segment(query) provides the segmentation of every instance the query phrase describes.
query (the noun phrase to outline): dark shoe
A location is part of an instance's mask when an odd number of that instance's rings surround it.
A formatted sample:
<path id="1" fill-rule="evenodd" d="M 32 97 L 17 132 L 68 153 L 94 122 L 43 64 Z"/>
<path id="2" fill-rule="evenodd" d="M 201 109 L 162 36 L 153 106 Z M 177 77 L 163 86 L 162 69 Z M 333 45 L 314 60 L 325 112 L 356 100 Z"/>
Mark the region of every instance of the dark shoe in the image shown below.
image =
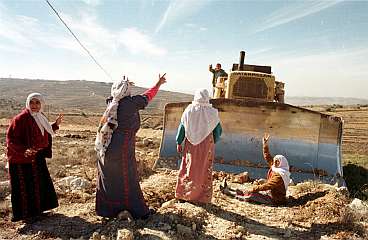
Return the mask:
<path id="1" fill-rule="evenodd" d="M 21 218 L 12 217 L 11 220 L 11 222 L 16 222 L 22 220 Z"/>
<path id="2" fill-rule="evenodd" d="M 221 183 L 220 182 L 219 188 L 220 186 L 220 191 L 223 192 L 224 192 L 224 191 L 227 187 L 227 185 L 228 187 L 227 182 L 225 177 Z"/>
<path id="3" fill-rule="evenodd" d="M 28 224 L 32 224 L 38 221 L 39 219 L 36 217 L 29 217 L 25 219 L 24 218 L 24 223 Z"/>
<path id="4" fill-rule="evenodd" d="M 156 214 L 156 210 L 152 209 L 154 208 L 149 208 L 149 212 L 145 215 L 141 217 L 140 218 L 140 219 L 145 220 L 147 219 L 152 215 Z"/>

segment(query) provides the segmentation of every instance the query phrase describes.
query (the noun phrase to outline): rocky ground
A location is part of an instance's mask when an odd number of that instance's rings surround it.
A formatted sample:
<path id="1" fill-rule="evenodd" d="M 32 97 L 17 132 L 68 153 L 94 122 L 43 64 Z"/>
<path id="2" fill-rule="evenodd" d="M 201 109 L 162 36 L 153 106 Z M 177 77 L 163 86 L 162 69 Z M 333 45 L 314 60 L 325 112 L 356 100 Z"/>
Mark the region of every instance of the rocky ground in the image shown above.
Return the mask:
<path id="1" fill-rule="evenodd" d="M 214 172 L 213 197 L 211 204 L 197 204 L 175 201 L 174 194 L 177 171 L 164 169 L 153 170 L 152 166 L 157 158 L 162 132 L 160 125 L 156 120 L 146 119 L 147 126 L 138 133 L 136 153 L 144 196 L 148 204 L 158 212 L 146 220 L 132 220 L 126 212 L 114 219 L 106 219 L 96 216 L 94 211 L 96 179 L 95 156 L 93 145 L 95 134 L 95 126 L 87 122 L 76 124 L 79 120 L 65 123 L 54 139 L 54 157 L 47 162 L 57 191 L 60 206 L 44 215 L 36 222 L 29 224 L 22 222 L 12 223 L 8 178 L 6 168 L 4 140 L 7 120 L 2 119 L 0 125 L 0 239 L 118 239 L 168 239 L 366 239 L 368 235 L 368 207 L 366 203 L 349 195 L 345 188 L 340 188 L 312 181 L 303 183 L 290 187 L 288 206 L 278 207 L 259 205 L 238 201 L 219 192 L 219 185 L 225 177 L 231 186 L 243 189 L 249 188 L 251 183 L 241 184 L 235 183 L 236 175 Z M 156 124 L 155 129 L 150 128 L 152 121 Z"/>

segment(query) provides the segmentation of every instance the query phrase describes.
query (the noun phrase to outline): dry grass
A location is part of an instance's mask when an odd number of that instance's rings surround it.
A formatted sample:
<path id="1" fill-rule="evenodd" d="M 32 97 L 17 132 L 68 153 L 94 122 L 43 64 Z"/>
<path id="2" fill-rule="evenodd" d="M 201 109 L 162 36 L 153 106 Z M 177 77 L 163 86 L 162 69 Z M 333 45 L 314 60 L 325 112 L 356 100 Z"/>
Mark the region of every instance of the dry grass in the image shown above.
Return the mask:
<path id="1" fill-rule="evenodd" d="M 177 172 L 171 171 L 156 172 L 152 170 L 152 165 L 157 158 L 160 138 L 162 131 L 147 128 L 140 131 L 137 138 L 136 156 L 138 164 L 138 170 L 143 177 L 141 186 L 148 204 L 158 210 L 157 217 L 152 218 L 145 222 L 137 222 L 130 227 L 139 239 L 142 229 L 150 228 L 163 232 L 160 228 L 163 224 L 169 225 L 174 233 L 172 239 L 181 239 L 177 235 L 177 223 L 190 227 L 192 223 L 196 223 L 197 229 L 190 238 L 197 239 L 236 239 L 236 229 L 241 228 L 248 234 L 246 238 L 259 237 L 282 238 L 285 231 L 285 226 L 291 223 L 291 239 L 318 239 L 325 235 L 334 239 L 347 239 L 367 237 L 367 216 L 351 211 L 347 206 L 350 201 L 347 196 L 318 181 L 309 181 L 293 187 L 291 202 L 287 207 L 270 207 L 240 202 L 222 195 L 218 191 L 219 182 L 224 178 L 223 173 L 214 173 L 214 195 L 213 204 L 207 205 L 197 205 L 175 202 L 173 206 L 164 208 L 162 204 L 173 199 Z M 34 238 L 39 237 L 44 238 L 42 234 L 68 239 L 72 237 L 79 237 L 81 227 L 86 227 L 86 236 L 97 227 L 90 222 L 99 222 L 94 210 L 96 174 L 96 157 L 93 148 L 95 133 L 95 127 L 84 118 L 78 117 L 78 121 L 85 121 L 78 125 L 74 125 L 71 118 L 70 124 L 65 124 L 54 139 L 53 152 L 53 158 L 47 161 L 54 183 L 64 176 L 78 176 L 92 181 L 90 188 L 82 192 L 66 191 L 55 184 L 58 193 L 60 206 L 53 217 L 41 223 L 46 230 L 39 235 L 37 231 L 27 233 L 27 237 Z M 0 217 L 3 225 L 11 228 L 0 227 L 0 236 L 5 236 L 9 239 L 22 239 L 25 235 L 14 230 L 18 225 L 10 222 L 11 204 L 7 201 L 0 201 Z M 366 155 L 362 154 L 356 157 L 352 155 L 344 155 L 344 159 L 349 159 L 354 167 L 360 166 L 364 170 Z M 111 233 L 110 225 L 115 232 L 115 224 L 125 224 L 125 222 L 109 221 L 104 225 L 99 225 L 107 234 Z M 355 176 L 364 181 L 360 172 L 355 168 L 350 172 L 344 168 L 345 176 Z M 3 144 L 5 140 L 4 126 L 0 130 L 0 156 L 4 151 Z M 7 181 L 7 173 L 3 170 L 0 160 L 0 173 Z M 150 126 L 151 122 L 147 119 L 143 121 Z M 56 226 L 57 231 L 52 230 L 49 226 Z M 154 123 L 159 125 L 160 120 L 156 119 Z M 74 224 L 71 231 L 70 221 Z M 54 223 L 58 218 L 61 223 Z"/>
<path id="2" fill-rule="evenodd" d="M 346 206 L 344 206 L 340 211 L 340 217 L 339 222 L 341 225 L 363 237 L 368 237 L 368 214 L 367 212 L 363 213 L 361 212 L 355 211 Z"/>
<path id="3" fill-rule="evenodd" d="M 11 209 L 8 205 L 8 202 L 4 201 L 1 201 L 0 199 L 0 218 L 5 218 L 9 217 L 11 213 Z"/>

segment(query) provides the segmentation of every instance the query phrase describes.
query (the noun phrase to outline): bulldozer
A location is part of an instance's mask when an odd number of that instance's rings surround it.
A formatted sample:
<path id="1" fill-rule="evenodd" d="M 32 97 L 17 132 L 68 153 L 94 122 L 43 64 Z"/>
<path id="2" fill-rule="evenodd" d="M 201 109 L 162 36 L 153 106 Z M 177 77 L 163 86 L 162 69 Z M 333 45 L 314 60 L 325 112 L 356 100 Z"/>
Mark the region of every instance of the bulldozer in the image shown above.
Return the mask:
<path id="1" fill-rule="evenodd" d="M 270 66 L 244 64 L 245 51 L 240 51 L 239 63 L 234 63 L 228 77 L 218 77 L 216 84 L 213 99 L 209 102 L 218 109 L 223 131 L 220 141 L 216 144 L 214 170 L 235 173 L 248 172 L 252 178 L 264 178 L 268 170 L 268 166 L 263 158 L 262 147 L 262 138 L 266 132 L 271 136 L 269 143 L 270 150 L 273 155 L 282 154 L 288 159 L 292 178 L 294 182 L 300 182 L 310 179 L 319 180 L 324 182 L 344 184 L 341 153 L 343 122 L 341 118 L 300 107 L 284 103 L 285 87 L 284 83 L 275 79 Z M 181 102 L 177 103 L 168 103 L 164 110 L 164 124 L 159 155 L 154 167 L 177 169 L 180 165 L 181 157 L 176 151 L 176 142 L 175 138 L 178 126 L 183 112 L 190 102 Z"/>

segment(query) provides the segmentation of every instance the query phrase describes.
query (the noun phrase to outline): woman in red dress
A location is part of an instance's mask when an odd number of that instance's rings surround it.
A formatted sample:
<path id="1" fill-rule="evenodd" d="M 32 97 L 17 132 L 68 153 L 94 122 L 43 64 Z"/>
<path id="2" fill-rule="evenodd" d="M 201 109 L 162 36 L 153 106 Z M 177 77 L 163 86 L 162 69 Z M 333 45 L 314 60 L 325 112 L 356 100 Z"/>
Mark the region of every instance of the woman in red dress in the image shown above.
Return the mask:
<path id="1" fill-rule="evenodd" d="M 47 167 L 45 158 L 52 158 L 52 136 L 59 127 L 63 117 L 61 114 L 51 126 L 42 111 L 44 106 L 44 100 L 42 95 L 38 93 L 32 93 L 27 97 L 26 104 L 26 108 L 12 119 L 6 135 L 7 153 L 7 157 L 9 164 L 9 172 L 11 187 L 11 199 L 13 216 L 11 221 L 28 220 L 33 220 L 43 212 L 58 207 L 58 202 L 54 187 Z"/>

